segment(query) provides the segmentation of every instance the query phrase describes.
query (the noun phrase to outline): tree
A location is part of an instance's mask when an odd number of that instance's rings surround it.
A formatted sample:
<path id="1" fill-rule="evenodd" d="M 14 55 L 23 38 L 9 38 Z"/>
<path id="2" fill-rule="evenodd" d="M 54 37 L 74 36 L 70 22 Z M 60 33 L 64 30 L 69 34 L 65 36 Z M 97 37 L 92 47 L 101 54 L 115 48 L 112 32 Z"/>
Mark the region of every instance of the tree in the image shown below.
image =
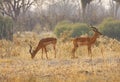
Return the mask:
<path id="1" fill-rule="evenodd" d="M 81 0 L 82 8 L 83 21 L 85 22 L 85 16 L 86 12 L 85 12 L 87 4 L 91 4 L 89 3 L 93 1 L 94 0 Z M 98 1 L 100 2 L 101 0 Z"/>
<path id="2" fill-rule="evenodd" d="M 12 18 L 12 19 L 15 23 L 14 24 L 14 28 L 9 29 L 11 30 L 7 30 L 12 32 L 10 32 L 13 36 L 14 29 L 15 27 L 16 29 L 17 22 L 20 15 L 21 14 L 26 13 L 27 10 L 31 7 L 34 2 L 34 0 L 0 0 L 0 12 L 2 13 L 3 17 L 4 15 Z M 12 36 L 11 38 L 8 40 L 12 40 Z"/>
<path id="3" fill-rule="evenodd" d="M 86 15 L 85 10 L 88 3 L 89 5 L 91 1 L 94 1 L 92 0 L 81 0 L 82 8 L 83 21 L 85 21 L 85 13 Z"/>
<path id="4" fill-rule="evenodd" d="M 112 0 L 116 2 L 116 6 L 114 15 L 117 19 L 117 15 L 120 5 L 120 0 Z"/>
<path id="5" fill-rule="evenodd" d="M 1 0 L 0 3 L 0 11 L 2 12 L 3 16 L 4 14 L 10 17 L 15 21 L 17 21 L 18 16 L 22 13 L 24 13 L 30 8 L 34 1 L 35 0 Z"/>
<path id="6" fill-rule="evenodd" d="M 118 0 L 109 0 L 109 14 L 110 16 L 115 18 L 118 19 L 119 9 L 120 5 L 120 1 Z"/>
<path id="7" fill-rule="evenodd" d="M 37 3 L 37 7 L 38 9 L 35 9 L 38 11 L 34 12 L 38 15 L 35 15 L 39 17 L 37 17 L 38 21 L 42 27 L 45 27 L 50 30 L 53 30 L 53 27 L 59 22 L 63 20 L 73 20 L 71 19 L 75 20 L 77 19 L 75 11 L 76 13 L 77 9 L 75 5 L 72 0 L 38 0 Z M 47 8 L 45 10 L 43 7 L 43 6 Z M 38 10 L 39 9 L 39 12 Z"/>
<path id="8" fill-rule="evenodd" d="M 117 2 L 120 3 L 120 0 L 112 0 Z"/>
<path id="9" fill-rule="evenodd" d="M 11 18 L 7 17 L 0 16 L 0 39 L 3 39 L 12 40 L 13 36 L 12 37 L 13 33 L 11 29 L 13 28 L 13 20 Z"/>

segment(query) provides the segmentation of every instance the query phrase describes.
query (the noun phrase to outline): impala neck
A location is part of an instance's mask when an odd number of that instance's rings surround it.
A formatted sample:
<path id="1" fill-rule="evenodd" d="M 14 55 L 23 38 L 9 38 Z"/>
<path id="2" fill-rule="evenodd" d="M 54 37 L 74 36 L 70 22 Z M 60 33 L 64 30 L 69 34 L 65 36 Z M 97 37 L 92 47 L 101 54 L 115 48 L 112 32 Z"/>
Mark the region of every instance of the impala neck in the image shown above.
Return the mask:
<path id="1" fill-rule="evenodd" d="M 98 36 L 98 33 L 96 31 L 93 36 L 92 38 L 91 36 L 91 43 L 95 43 L 96 40 Z"/>
<path id="2" fill-rule="evenodd" d="M 34 49 L 32 53 L 31 51 L 31 58 L 33 59 L 37 53 L 41 48 L 41 46 L 37 46 L 35 50 Z"/>

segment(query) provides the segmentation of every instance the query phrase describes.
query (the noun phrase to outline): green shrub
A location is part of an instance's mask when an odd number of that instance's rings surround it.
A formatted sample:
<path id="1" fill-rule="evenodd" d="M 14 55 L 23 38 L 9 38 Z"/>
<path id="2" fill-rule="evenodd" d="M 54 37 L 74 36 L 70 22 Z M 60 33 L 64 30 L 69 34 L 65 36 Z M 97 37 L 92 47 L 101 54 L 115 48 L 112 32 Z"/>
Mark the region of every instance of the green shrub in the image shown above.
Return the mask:
<path id="1" fill-rule="evenodd" d="M 54 31 L 57 36 L 57 37 L 61 37 L 59 36 L 65 32 L 71 33 L 72 34 L 67 34 L 71 37 L 77 37 L 84 34 L 89 33 L 90 29 L 91 28 L 87 28 L 89 27 L 85 24 L 83 23 L 72 23 L 68 21 L 63 21 L 59 23 L 55 26 L 55 30 Z"/>
<path id="2" fill-rule="evenodd" d="M 76 23 L 71 26 L 72 28 L 72 32 L 71 37 L 80 37 L 78 36 L 83 35 L 87 33 L 88 34 L 90 30 L 90 29 L 86 24 L 82 23 Z"/>
<path id="3" fill-rule="evenodd" d="M 12 19 L 11 19 L 7 17 L 0 16 L 0 39 L 3 39 L 12 40 L 13 32 L 13 23 Z"/>
<path id="4" fill-rule="evenodd" d="M 112 38 L 120 39 L 120 21 L 118 20 L 110 19 L 106 19 L 99 25 L 100 31 L 101 29 L 102 34 Z"/>
<path id="5" fill-rule="evenodd" d="M 60 37 L 61 34 L 67 31 L 70 31 L 71 30 L 71 26 L 70 25 L 72 24 L 68 21 L 63 21 L 59 23 L 55 26 L 54 32 L 58 38 L 59 37 Z"/>

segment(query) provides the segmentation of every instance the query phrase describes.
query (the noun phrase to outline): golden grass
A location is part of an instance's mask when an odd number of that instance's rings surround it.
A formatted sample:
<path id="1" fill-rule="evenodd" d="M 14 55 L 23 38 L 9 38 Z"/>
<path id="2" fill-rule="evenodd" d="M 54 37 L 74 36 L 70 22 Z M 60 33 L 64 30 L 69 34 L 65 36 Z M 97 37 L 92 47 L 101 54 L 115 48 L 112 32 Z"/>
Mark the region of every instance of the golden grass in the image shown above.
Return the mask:
<path id="1" fill-rule="evenodd" d="M 6 62 L 7 63 L 11 63 L 13 61 L 10 59 L 0 59 L 0 63 Z"/>
<path id="2" fill-rule="evenodd" d="M 120 54 L 120 42 L 114 39 L 111 39 L 107 37 L 100 37 L 97 41 L 96 45 L 98 46 L 92 46 L 92 57 L 93 55 L 92 62 L 90 57 L 87 53 L 87 47 L 85 46 L 81 46 L 76 52 L 77 59 L 71 59 L 71 51 L 73 46 L 72 41 L 70 41 L 62 42 L 61 37 L 59 40 L 58 38 L 57 49 L 57 58 L 54 58 L 54 52 L 51 46 L 47 46 L 48 52 L 49 60 L 47 60 L 44 52 L 44 58 L 42 61 L 41 56 L 41 50 L 39 51 L 35 57 L 36 58 L 32 60 L 29 53 L 29 44 L 30 44 L 35 48 L 41 38 L 50 36 L 55 37 L 53 34 L 49 33 L 41 35 L 39 35 L 35 33 L 30 33 L 29 31 L 29 35 L 25 33 L 19 34 L 15 34 L 13 43 L 9 41 L 3 40 L 0 41 L 0 82 L 120 82 L 120 77 L 119 79 L 120 73 Z"/>

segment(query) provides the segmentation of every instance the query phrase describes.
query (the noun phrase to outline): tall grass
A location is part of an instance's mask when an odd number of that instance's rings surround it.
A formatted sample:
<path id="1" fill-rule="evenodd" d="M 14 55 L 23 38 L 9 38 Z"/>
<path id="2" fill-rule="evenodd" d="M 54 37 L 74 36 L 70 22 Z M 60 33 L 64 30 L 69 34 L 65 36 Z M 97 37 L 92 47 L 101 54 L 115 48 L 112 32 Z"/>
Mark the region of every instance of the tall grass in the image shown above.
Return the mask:
<path id="1" fill-rule="evenodd" d="M 92 52 L 93 60 L 91 61 L 89 56 L 87 52 L 87 47 L 85 46 L 80 46 L 76 52 L 76 54 L 78 57 L 78 59 L 71 59 L 71 51 L 73 47 L 72 41 L 68 39 L 64 42 L 61 40 L 65 37 L 58 38 L 57 46 L 57 58 L 54 58 L 54 52 L 51 45 L 47 47 L 49 60 L 47 60 L 44 52 L 44 58 L 42 61 L 41 56 L 42 55 L 41 50 L 40 50 L 32 61 L 29 51 L 29 45 L 30 43 L 33 47 L 34 50 L 40 39 L 46 37 L 55 37 L 55 35 L 51 33 L 45 33 L 39 34 L 29 32 L 25 33 L 22 33 L 14 34 L 14 41 L 12 42 L 4 40 L 0 40 L 0 74 L 0 82 L 118 82 L 120 81 L 119 77 L 120 67 L 119 62 L 120 64 L 120 42 L 114 39 L 113 39 L 106 37 L 101 36 L 93 46 L 92 48 Z"/>
<path id="2" fill-rule="evenodd" d="M 1 58 L 7 56 L 20 56 L 24 55 L 26 58 L 26 55 L 29 55 L 29 45 L 30 43 L 33 47 L 33 49 L 36 47 L 40 39 L 44 38 L 45 37 L 55 37 L 55 35 L 51 33 L 47 33 L 47 34 L 44 33 L 41 35 L 33 33 L 29 33 L 29 35 L 24 33 L 24 35 L 22 34 L 18 36 L 17 34 L 14 35 L 14 39 L 13 43 L 9 41 L 4 40 L 0 40 L 0 47 L 1 45 L 0 50 L 1 54 L 0 55 Z M 114 39 L 109 38 L 105 36 L 106 37 L 101 37 L 97 39 L 97 42 L 93 46 L 92 48 L 93 56 L 101 56 L 101 53 L 104 53 L 104 56 L 107 56 L 107 52 L 119 53 L 120 51 L 120 42 Z M 68 39 L 63 42 L 64 36 L 60 37 L 62 38 L 58 38 L 58 41 L 56 46 L 57 48 L 57 56 L 60 58 L 66 58 L 64 57 L 69 58 L 71 55 L 71 51 L 73 47 L 72 41 L 69 39 Z M 80 46 L 76 53 L 76 55 L 81 56 L 79 57 L 84 56 L 82 57 L 87 56 L 88 56 L 87 53 L 88 55 L 87 51 L 87 47 L 85 46 Z M 49 46 L 48 47 L 48 53 L 53 55 L 54 53 L 51 45 Z M 40 52 L 39 52 L 38 55 L 42 53 Z M 103 50 L 103 52 L 100 51 Z M 65 38 L 66 40 L 66 35 Z"/>

